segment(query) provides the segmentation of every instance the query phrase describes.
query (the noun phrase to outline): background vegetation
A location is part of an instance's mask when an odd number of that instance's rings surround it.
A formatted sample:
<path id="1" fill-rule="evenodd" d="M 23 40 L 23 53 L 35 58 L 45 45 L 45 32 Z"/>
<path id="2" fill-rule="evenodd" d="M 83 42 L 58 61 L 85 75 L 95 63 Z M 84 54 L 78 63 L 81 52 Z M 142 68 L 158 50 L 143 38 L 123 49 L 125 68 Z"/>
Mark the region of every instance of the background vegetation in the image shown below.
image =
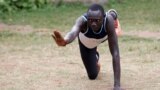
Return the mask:
<path id="1" fill-rule="evenodd" d="M 50 2 L 48 1 L 50 0 L 1 0 L 0 3 L 0 9 L 1 7 L 0 12 L 2 13 L 15 11 L 20 10 L 25 10 L 23 9 L 28 10 L 34 10 L 38 8 L 42 7 Z"/>
<path id="2" fill-rule="evenodd" d="M 24 9 L 26 4 L 26 8 L 31 6 L 32 8 L 35 7 L 37 7 L 36 8 L 40 6 L 42 8 L 37 9 L 33 10 L 35 9 L 30 10 L 30 9 L 26 11 L 26 9 L 15 11 L 11 13 L 6 13 L 8 14 L 2 13 L 2 15 L 0 17 L 0 21 L 9 24 L 20 24 L 24 25 L 28 24 L 33 26 L 34 27 L 54 28 L 59 28 L 63 30 L 64 29 L 69 29 L 74 22 L 77 17 L 86 12 L 86 10 L 87 6 L 85 6 L 81 3 L 63 3 L 57 7 L 57 5 L 52 3 L 45 5 L 48 1 L 46 0 L 37 0 L 33 0 L 26 2 L 25 2 L 22 0 L 20 2 L 17 0 L 9 0 L 9 1 L 15 2 L 15 5 L 19 5 L 19 4 L 17 3 L 21 3 L 20 5 L 24 5 Z M 129 31 L 127 30 L 142 31 L 146 30 L 149 31 L 158 31 L 159 23 L 160 23 L 159 8 L 158 10 L 159 7 L 158 2 L 159 4 L 159 0 L 142 0 L 136 1 L 130 0 L 132 1 L 125 0 L 121 3 L 117 3 L 116 0 L 111 0 L 109 4 L 105 4 L 104 6 L 106 11 L 111 8 L 113 8 L 117 10 L 119 14 L 119 18 L 121 22 L 122 26 L 123 29 Z M 0 11 L 2 11 L 6 8 L 1 8 Z M 7 2 L 7 0 L 1 0 Z M 11 8 L 12 6 L 13 5 L 9 6 Z M 38 1 L 37 2 L 37 3 L 34 2 Z M 9 9 L 8 9 L 9 11 L 11 10 Z M 151 28 L 155 27 L 154 28 L 154 29 Z M 136 26 L 136 30 L 135 28 Z"/>

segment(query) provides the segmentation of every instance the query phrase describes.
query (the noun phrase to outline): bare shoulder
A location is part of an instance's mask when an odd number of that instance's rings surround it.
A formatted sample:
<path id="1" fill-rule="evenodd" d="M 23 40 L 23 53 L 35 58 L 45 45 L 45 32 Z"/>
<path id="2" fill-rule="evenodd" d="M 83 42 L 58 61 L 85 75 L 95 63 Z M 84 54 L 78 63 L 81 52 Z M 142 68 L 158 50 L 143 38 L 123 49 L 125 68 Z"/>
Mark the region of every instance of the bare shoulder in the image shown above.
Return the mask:
<path id="1" fill-rule="evenodd" d="M 110 25 L 110 23 L 113 24 L 114 22 L 114 21 L 113 17 L 109 14 L 107 16 L 107 20 Z"/>
<path id="2" fill-rule="evenodd" d="M 80 31 L 85 32 L 87 28 L 87 19 L 83 16 L 81 16 L 77 18 L 76 22 L 76 26 L 80 28 Z"/>
<path id="3" fill-rule="evenodd" d="M 108 13 L 106 20 L 107 24 L 106 22 L 106 30 L 109 36 L 110 36 L 111 34 L 112 36 L 115 31 L 114 25 L 114 21 L 113 17 L 109 14 Z"/>
<path id="4" fill-rule="evenodd" d="M 114 21 L 113 17 L 109 14 L 108 13 L 106 20 L 107 24 L 106 22 L 106 26 L 107 30 L 111 30 L 114 29 Z"/>
<path id="5" fill-rule="evenodd" d="M 76 24 L 81 25 L 82 25 L 88 21 L 82 16 L 81 16 L 77 18 L 76 23 Z"/>

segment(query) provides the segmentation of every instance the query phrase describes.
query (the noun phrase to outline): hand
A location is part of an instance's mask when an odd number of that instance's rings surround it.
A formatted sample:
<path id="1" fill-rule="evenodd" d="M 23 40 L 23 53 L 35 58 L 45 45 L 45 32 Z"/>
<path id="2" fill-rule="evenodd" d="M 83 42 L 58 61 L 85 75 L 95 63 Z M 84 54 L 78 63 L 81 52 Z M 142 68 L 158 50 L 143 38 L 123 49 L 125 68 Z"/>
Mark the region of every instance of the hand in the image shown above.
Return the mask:
<path id="1" fill-rule="evenodd" d="M 115 90 L 124 90 L 122 89 L 118 86 L 116 86 L 112 89 Z"/>
<path id="2" fill-rule="evenodd" d="M 65 46 L 67 43 L 62 36 L 58 31 L 53 31 L 53 32 L 52 36 L 58 46 Z"/>

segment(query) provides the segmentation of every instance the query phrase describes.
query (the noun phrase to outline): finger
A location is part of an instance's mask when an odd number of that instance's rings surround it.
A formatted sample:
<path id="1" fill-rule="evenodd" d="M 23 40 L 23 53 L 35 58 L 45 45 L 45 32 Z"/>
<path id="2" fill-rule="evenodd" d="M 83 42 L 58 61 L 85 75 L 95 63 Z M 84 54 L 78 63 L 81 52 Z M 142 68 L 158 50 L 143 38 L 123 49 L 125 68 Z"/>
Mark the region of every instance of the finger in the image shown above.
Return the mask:
<path id="1" fill-rule="evenodd" d="M 53 35 L 51 35 L 54 40 L 56 41 L 56 37 Z"/>
<path id="2" fill-rule="evenodd" d="M 57 31 L 54 31 L 54 34 L 56 38 L 63 38 L 61 34 Z"/>
<path id="3" fill-rule="evenodd" d="M 51 35 L 52 37 L 55 41 L 58 46 L 59 46 L 59 42 L 58 44 L 57 39 L 54 35 Z"/>
<path id="4" fill-rule="evenodd" d="M 61 36 L 59 32 L 58 31 L 54 31 L 54 35 L 58 38 L 61 38 Z"/>

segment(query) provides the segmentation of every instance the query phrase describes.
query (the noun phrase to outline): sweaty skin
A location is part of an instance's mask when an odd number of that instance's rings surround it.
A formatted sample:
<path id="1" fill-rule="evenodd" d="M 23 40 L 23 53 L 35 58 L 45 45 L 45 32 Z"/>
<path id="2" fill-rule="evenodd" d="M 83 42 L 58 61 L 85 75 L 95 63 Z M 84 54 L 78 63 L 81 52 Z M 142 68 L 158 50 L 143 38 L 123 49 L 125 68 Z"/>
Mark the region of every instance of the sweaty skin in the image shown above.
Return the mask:
<path id="1" fill-rule="evenodd" d="M 98 32 L 99 31 L 101 26 L 102 26 L 103 20 L 104 18 L 102 14 L 99 10 L 95 11 L 89 10 L 88 13 L 88 21 L 87 23 L 83 17 L 79 17 L 76 21 L 70 32 L 69 31 L 63 39 L 62 35 L 57 31 L 54 31 L 52 36 L 59 47 L 60 46 L 65 46 L 70 43 L 77 37 L 80 32 L 85 32 L 87 28 L 87 26 L 91 27 L 94 32 Z M 108 35 L 108 39 L 109 49 L 112 56 L 113 67 L 114 77 L 114 86 L 113 90 L 121 90 L 120 87 L 120 77 L 121 72 L 120 69 L 121 71 L 120 62 L 120 57 L 118 43 L 117 36 L 115 31 L 114 20 L 112 16 L 110 15 L 108 15 L 107 24 L 106 23 L 106 28 Z"/>

